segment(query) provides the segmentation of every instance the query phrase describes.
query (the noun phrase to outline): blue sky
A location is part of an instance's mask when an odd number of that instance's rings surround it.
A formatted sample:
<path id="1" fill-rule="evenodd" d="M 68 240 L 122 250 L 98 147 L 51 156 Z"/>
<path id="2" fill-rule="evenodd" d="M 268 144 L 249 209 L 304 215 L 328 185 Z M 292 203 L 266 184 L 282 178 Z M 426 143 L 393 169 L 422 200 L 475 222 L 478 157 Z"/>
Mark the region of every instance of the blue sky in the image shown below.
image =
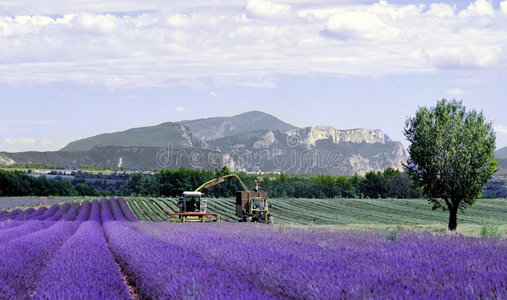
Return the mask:
<path id="1" fill-rule="evenodd" d="M 340 129 L 359 128 L 378 128 L 406 145 L 402 132 L 406 118 L 413 115 L 419 106 L 433 106 L 441 98 L 462 100 L 467 108 L 483 111 L 487 119 L 493 122 L 499 149 L 507 144 L 507 1 L 339 1 L 288 0 L 284 1 L 251 0 L 247 1 L 182 1 L 169 6 L 162 0 L 134 1 L 17 1 L 0 1 L 0 151 L 57 150 L 73 140 L 97 134 L 170 121 L 236 114 L 251 110 L 261 110 L 297 126 L 327 125 Z"/>

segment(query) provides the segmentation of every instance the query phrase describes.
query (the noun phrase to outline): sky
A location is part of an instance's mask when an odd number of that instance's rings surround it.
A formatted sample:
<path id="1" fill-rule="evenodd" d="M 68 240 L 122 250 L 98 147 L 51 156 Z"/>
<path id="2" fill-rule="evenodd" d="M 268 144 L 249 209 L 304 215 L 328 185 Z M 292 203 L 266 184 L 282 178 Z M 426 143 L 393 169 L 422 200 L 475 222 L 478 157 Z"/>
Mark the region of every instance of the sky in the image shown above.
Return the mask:
<path id="1" fill-rule="evenodd" d="M 361 128 L 382 129 L 386 134 L 408 146 L 403 134 L 406 119 L 414 115 L 419 106 L 432 107 L 442 98 L 461 100 L 468 110 L 481 111 L 494 126 L 498 149 L 507 145 L 507 1 L 463 1 L 269 0 L 213 0 L 171 1 L 159 0 L 81 0 L 67 1 L 45 0 L 0 0 L 0 151 L 55 151 L 74 140 L 98 134 L 173 121 L 219 116 L 229 116 L 258 109 L 299 127 L 322 125 L 342 129 Z"/>

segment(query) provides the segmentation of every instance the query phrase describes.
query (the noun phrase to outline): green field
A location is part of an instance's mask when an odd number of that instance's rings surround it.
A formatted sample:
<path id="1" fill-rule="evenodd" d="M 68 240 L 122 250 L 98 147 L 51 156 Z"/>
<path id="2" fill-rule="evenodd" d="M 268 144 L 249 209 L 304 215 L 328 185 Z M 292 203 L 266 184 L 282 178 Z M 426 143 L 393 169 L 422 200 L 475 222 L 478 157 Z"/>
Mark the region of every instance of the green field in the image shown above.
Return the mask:
<path id="1" fill-rule="evenodd" d="M 275 198 L 270 200 L 272 207 L 270 213 L 275 216 L 275 224 L 294 226 L 329 226 L 341 228 L 368 229 L 387 229 L 396 228 L 402 230 L 424 230 L 438 232 L 442 232 L 446 230 L 448 219 L 448 213 L 441 210 L 433 211 L 425 199 L 319 199 Z M 507 236 L 507 199 L 480 199 L 473 207 L 469 207 L 465 212 L 458 214 L 458 232 L 471 235 L 479 235 L 481 225 L 492 221 L 498 225 L 501 233 Z M 177 200 L 169 198 L 134 198 L 128 199 L 129 203 L 133 203 L 134 211 L 140 219 L 150 221 L 165 221 L 168 213 L 177 211 Z M 235 222 L 240 221 L 235 215 L 235 199 L 231 198 L 208 199 L 208 212 L 215 212 L 221 215 L 222 221 Z"/>
<path id="2" fill-rule="evenodd" d="M 445 231 L 448 219 L 448 212 L 440 210 L 433 211 L 425 199 L 315 199 L 276 198 L 269 201 L 272 205 L 270 212 L 275 218 L 275 224 L 286 226 L 307 226 L 312 227 L 329 226 L 341 228 L 370 229 L 385 229 L 396 228 L 402 230 L 425 230 L 437 232 Z M 499 227 L 501 234 L 507 235 L 507 199 L 482 199 L 477 201 L 475 205 L 458 214 L 458 232 L 473 235 L 479 235 L 481 225 L 487 222 L 494 221 Z M 159 222 L 168 220 L 168 214 L 177 211 L 177 199 L 173 198 L 126 198 L 131 208 L 138 218 L 142 220 Z M 219 198 L 217 199 L 208 199 L 208 212 L 217 212 L 223 221 L 236 222 L 240 219 L 235 216 L 235 198 Z M 10 207 L 27 207 L 32 205 L 40 205 L 44 203 L 44 199 L 38 198 L 0 198 L 0 204 L 8 202 Z M 47 203 L 70 202 L 84 200 L 85 198 L 74 197 L 59 199 L 48 199 Z"/>

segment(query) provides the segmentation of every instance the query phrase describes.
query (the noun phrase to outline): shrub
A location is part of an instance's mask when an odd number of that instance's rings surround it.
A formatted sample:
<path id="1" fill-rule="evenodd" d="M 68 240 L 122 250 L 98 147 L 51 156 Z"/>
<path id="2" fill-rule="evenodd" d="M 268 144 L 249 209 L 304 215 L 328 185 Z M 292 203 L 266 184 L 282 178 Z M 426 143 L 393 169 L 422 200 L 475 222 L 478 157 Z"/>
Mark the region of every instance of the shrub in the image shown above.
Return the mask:
<path id="1" fill-rule="evenodd" d="M 486 221 L 483 222 L 481 226 L 480 236 L 483 237 L 494 236 L 498 236 L 500 235 L 499 231 L 499 227 L 498 224 L 495 219 L 491 217 L 491 218 Z"/>

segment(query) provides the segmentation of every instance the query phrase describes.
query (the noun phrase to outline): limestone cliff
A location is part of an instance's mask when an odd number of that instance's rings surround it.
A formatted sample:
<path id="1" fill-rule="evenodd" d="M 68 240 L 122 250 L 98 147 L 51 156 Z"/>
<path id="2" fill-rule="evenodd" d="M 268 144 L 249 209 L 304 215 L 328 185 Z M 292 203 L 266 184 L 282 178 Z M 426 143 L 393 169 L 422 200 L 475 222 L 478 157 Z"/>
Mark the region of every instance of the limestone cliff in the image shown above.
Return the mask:
<path id="1" fill-rule="evenodd" d="M 122 167 L 134 169 L 176 168 L 183 167 L 214 170 L 226 166 L 233 172 L 271 172 L 352 175 L 356 174 L 363 175 L 369 171 L 382 171 L 389 167 L 402 170 L 407 157 L 407 153 L 400 142 L 393 141 L 379 129 L 359 129 L 341 130 L 327 126 L 317 126 L 302 128 L 296 128 L 269 115 L 259 112 L 250 112 L 232 117 L 204 119 L 174 123 L 169 122 L 158 125 L 130 129 L 119 132 L 102 134 L 72 142 L 60 151 L 42 152 L 0 153 L 0 164 L 27 163 L 47 163 L 67 167 L 77 167 L 81 165 L 91 165 L 101 167 Z"/>
<path id="2" fill-rule="evenodd" d="M 317 141 L 326 139 L 330 139 L 334 143 L 346 142 L 355 143 L 370 143 L 368 144 L 380 143 L 384 144 L 386 139 L 384 133 L 378 129 L 373 130 L 371 129 L 360 129 L 340 130 L 327 126 L 313 126 L 299 129 L 295 129 L 287 131 L 287 134 L 292 137 L 298 137 L 305 145 L 315 146 Z"/>

